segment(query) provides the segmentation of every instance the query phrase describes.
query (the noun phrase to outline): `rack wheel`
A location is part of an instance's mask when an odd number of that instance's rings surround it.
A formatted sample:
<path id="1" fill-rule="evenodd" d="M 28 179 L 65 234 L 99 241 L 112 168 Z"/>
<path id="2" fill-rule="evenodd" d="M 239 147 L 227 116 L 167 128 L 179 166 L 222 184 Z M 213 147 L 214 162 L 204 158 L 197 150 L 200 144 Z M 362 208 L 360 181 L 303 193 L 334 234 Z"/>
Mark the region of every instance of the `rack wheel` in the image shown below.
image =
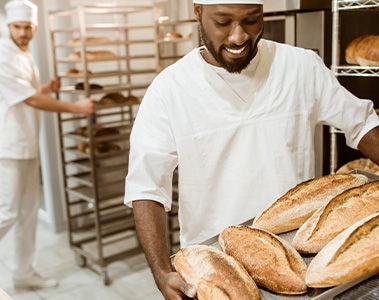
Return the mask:
<path id="1" fill-rule="evenodd" d="M 75 255 L 75 259 L 76 261 L 78 266 L 82 268 L 84 268 L 86 266 L 87 262 L 86 257 L 82 256 L 84 255 L 77 254 Z"/>
<path id="2" fill-rule="evenodd" d="M 107 271 L 105 270 L 103 270 L 101 275 L 103 282 L 104 285 L 109 286 L 111 282 L 110 278 Z"/>

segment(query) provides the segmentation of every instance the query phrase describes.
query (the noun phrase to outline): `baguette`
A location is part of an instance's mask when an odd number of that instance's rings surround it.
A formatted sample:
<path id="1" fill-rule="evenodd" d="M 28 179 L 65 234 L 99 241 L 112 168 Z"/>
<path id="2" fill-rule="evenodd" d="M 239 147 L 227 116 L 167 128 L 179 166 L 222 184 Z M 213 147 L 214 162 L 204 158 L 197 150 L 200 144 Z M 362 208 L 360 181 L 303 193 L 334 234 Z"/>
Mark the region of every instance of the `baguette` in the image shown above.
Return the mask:
<path id="1" fill-rule="evenodd" d="M 197 289 L 197 299 L 210 300 L 250 300 L 261 299 L 260 293 L 258 288 L 254 281 L 243 267 L 232 257 L 226 254 L 220 250 L 214 247 L 202 245 L 194 245 L 180 249 L 174 257 L 174 265 L 176 270 L 179 274 L 187 283 L 195 285 Z"/>
<path id="2" fill-rule="evenodd" d="M 303 182 L 297 185 L 275 201 L 269 206 L 254 218 L 252 226 L 261 228 L 271 232 L 277 234 L 293 230 L 298 228 L 318 209 L 330 201 L 334 197 L 347 189 L 361 185 L 368 182 L 368 178 L 360 174 L 333 174 L 323 176 Z"/>
<path id="3" fill-rule="evenodd" d="M 246 226 L 230 226 L 222 231 L 219 237 L 219 243 L 223 251 L 234 258 L 242 264 L 257 284 L 277 293 L 284 294 L 302 294 L 307 291 L 307 287 L 305 283 L 305 277 L 307 266 L 305 262 L 298 252 L 292 247 L 290 243 L 271 233 L 257 228 L 253 228 Z"/>
<path id="4" fill-rule="evenodd" d="M 350 189 L 338 195 L 334 198 L 326 205 L 322 207 L 313 214 L 299 229 L 296 233 L 292 241 L 292 245 L 301 253 L 318 253 L 327 243 L 341 232 L 356 222 L 374 213 L 379 212 L 379 181 L 375 181 L 355 188 Z"/>
<path id="5" fill-rule="evenodd" d="M 306 274 L 306 282 L 309 287 L 321 288 L 335 286 L 378 271 L 379 269 L 379 213 L 375 213 L 355 223 L 342 232 L 333 239 L 313 258 L 308 267 Z"/>

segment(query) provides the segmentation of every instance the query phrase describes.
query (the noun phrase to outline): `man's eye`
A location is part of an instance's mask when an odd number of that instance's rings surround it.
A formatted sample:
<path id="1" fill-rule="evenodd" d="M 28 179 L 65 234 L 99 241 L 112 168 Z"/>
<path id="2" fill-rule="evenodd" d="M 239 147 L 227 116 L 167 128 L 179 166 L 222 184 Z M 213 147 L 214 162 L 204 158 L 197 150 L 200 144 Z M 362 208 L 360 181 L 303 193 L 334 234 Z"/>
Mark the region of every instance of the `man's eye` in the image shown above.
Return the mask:
<path id="1" fill-rule="evenodd" d="M 231 23 L 228 21 L 215 21 L 216 25 L 219 26 L 227 26 Z"/>

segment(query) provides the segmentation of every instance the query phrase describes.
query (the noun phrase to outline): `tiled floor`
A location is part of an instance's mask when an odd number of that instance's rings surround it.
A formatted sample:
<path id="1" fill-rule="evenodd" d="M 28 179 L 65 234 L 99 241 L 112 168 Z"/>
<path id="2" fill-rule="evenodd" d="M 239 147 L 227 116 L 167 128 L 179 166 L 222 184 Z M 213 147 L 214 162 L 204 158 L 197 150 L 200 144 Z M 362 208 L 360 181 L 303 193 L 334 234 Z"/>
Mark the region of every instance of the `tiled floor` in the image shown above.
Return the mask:
<path id="1" fill-rule="evenodd" d="M 13 300 L 38 300 L 42 299 L 55 300 L 121 300 L 125 299 L 136 300 L 162 300 L 163 298 L 155 285 L 151 274 L 144 257 L 142 253 L 123 260 L 112 263 L 108 267 L 109 276 L 112 281 L 110 285 L 105 286 L 101 277 L 97 274 L 87 268 L 81 268 L 77 264 L 73 250 L 69 248 L 66 233 L 52 233 L 44 224 L 39 224 L 37 235 L 37 269 L 41 274 L 51 276 L 57 278 L 60 282 L 59 286 L 55 288 L 40 290 L 17 290 L 13 288 L 10 269 L 13 258 L 13 232 L 9 232 L 0 243 L 0 287 L 10 295 Z"/>

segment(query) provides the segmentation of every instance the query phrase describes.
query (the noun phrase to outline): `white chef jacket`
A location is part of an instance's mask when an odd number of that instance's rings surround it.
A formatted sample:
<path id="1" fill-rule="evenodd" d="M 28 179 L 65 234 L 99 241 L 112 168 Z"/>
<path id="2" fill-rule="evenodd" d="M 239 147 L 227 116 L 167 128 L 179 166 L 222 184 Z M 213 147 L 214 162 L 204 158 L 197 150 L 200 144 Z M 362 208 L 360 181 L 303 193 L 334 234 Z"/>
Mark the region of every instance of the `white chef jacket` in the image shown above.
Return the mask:
<path id="1" fill-rule="evenodd" d="M 23 101 L 36 93 L 40 90 L 39 72 L 30 53 L 20 50 L 10 38 L 4 38 L 0 40 L 0 142 L 0 158 L 17 159 L 28 159 L 38 157 L 39 149 L 39 111 L 27 105 Z"/>
<path id="2" fill-rule="evenodd" d="M 178 163 L 179 171 L 179 214 L 181 246 L 199 243 L 217 234 L 227 226 L 239 224 L 251 218 L 296 184 L 314 177 L 314 136 L 316 124 L 321 123 L 332 125 L 343 130 L 349 146 L 356 148 L 362 136 L 379 123 L 371 101 L 358 99 L 339 84 L 335 77 L 315 52 L 261 39 L 257 56 L 240 76 L 252 78 L 251 91 L 239 94 L 201 56 L 199 47 L 159 74 L 149 88 L 142 102 L 132 131 L 129 168 L 126 183 L 125 203 L 130 206 L 133 200 L 150 199 L 162 203 L 168 211 L 171 207 L 171 188 L 172 172 Z"/>

